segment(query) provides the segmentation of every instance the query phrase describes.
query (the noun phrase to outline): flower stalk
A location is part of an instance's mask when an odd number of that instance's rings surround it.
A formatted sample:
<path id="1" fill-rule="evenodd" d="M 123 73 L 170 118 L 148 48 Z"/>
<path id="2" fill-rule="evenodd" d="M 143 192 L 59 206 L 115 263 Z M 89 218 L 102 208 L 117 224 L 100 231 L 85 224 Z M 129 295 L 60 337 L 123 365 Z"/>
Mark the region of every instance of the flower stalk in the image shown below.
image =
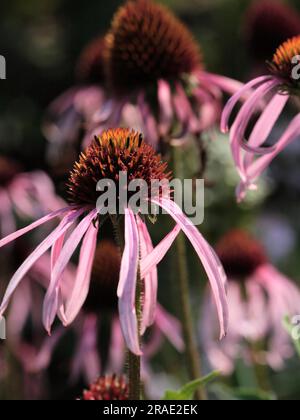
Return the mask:
<path id="1" fill-rule="evenodd" d="M 179 298 L 181 306 L 181 317 L 186 348 L 186 352 L 187 364 L 190 380 L 198 379 L 202 377 L 201 358 L 198 350 L 194 332 L 192 311 L 189 293 L 189 277 L 187 259 L 186 245 L 185 238 L 181 232 L 176 240 L 176 244 L 178 272 L 178 280 Z M 176 147 L 173 147 L 173 159 L 175 176 L 179 178 L 183 178 L 182 162 L 180 149 Z M 203 388 L 196 391 L 195 395 L 198 400 L 207 400 L 207 395 L 205 389 Z"/>

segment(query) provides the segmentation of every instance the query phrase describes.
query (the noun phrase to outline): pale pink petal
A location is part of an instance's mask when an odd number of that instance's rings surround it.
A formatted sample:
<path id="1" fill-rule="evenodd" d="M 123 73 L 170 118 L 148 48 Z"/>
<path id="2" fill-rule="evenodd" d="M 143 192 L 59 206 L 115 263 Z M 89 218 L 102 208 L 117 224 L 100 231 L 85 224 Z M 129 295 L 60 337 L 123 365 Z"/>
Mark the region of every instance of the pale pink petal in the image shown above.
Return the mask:
<path id="1" fill-rule="evenodd" d="M 3 314 L 8 304 L 12 294 L 26 274 L 40 257 L 52 246 L 63 233 L 67 231 L 70 227 L 80 215 L 82 213 L 82 209 L 77 211 L 69 211 L 69 214 L 66 215 L 58 227 L 45 239 L 25 261 L 20 267 L 14 275 L 10 282 L 8 286 L 0 308 L 0 314 Z"/>
<path id="2" fill-rule="evenodd" d="M 166 81 L 162 79 L 158 81 L 158 100 L 160 107 L 160 123 L 159 125 L 161 134 L 166 136 L 170 130 L 172 124 L 174 112 L 172 102 L 172 94 L 170 85 Z"/>
<path id="3" fill-rule="evenodd" d="M 0 240 L 0 248 L 15 240 L 20 237 L 34 229 L 57 217 L 61 216 L 68 212 L 69 212 L 73 209 L 69 207 L 66 207 L 66 208 L 55 211 L 44 217 L 24 228 L 19 230 Z"/>
<path id="4" fill-rule="evenodd" d="M 159 138 L 158 130 L 156 121 L 153 115 L 149 105 L 146 102 L 144 93 L 141 93 L 138 97 L 138 104 L 141 114 L 145 128 L 145 132 L 146 138 L 149 144 L 151 144 L 156 150 L 158 142 Z"/>
<path id="5" fill-rule="evenodd" d="M 253 130 L 251 134 L 247 143 L 248 147 L 253 148 L 254 153 L 257 153 L 257 148 L 263 144 L 269 136 L 272 130 L 282 111 L 289 99 L 288 95 L 277 94 L 275 95 L 262 113 Z M 247 167 L 251 162 L 251 158 L 249 158 L 250 154 L 248 154 L 245 160 Z"/>
<path id="6" fill-rule="evenodd" d="M 249 93 L 249 91 L 255 87 L 263 83 L 270 81 L 273 78 L 270 76 L 262 76 L 251 81 L 245 85 L 232 96 L 227 103 L 223 111 L 221 121 L 221 131 L 225 133 L 228 132 L 229 128 L 229 120 L 231 116 L 232 112 L 234 108 L 244 95 Z"/>
<path id="7" fill-rule="evenodd" d="M 198 230 L 192 223 L 183 213 L 179 206 L 172 201 L 164 198 L 157 200 L 152 200 L 153 203 L 158 205 L 170 214 L 170 215 L 181 228 L 190 241 L 202 262 L 208 276 L 212 289 L 218 313 L 220 325 L 220 338 L 222 338 L 226 335 L 228 324 L 228 306 L 225 287 L 226 287 L 226 276 L 219 260 L 215 253 L 208 243 L 207 243 Z"/>
<path id="8" fill-rule="evenodd" d="M 93 210 L 86 216 L 84 218 L 74 230 L 62 249 L 54 267 L 52 271 L 51 282 L 45 297 L 43 308 L 43 323 L 49 334 L 57 312 L 59 304 L 59 284 L 64 271 L 66 268 L 72 256 L 82 239 L 96 215 L 98 210 Z"/>
<path id="9" fill-rule="evenodd" d="M 221 89 L 221 90 L 230 94 L 234 94 L 238 91 L 244 87 L 244 84 L 240 82 L 230 78 L 223 76 L 203 71 L 197 73 L 198 78 L 205 84 L 212 84 L 216 86 Z"/>
<path id="10" fill-rule="evenodd" d="M 121 329 L 119 318 L 116 316 L 114 316 L 112 321 L 111 334 L 111 340 L 109 353 L 108 370 L 107 368 L 108 373 L 121 373 L 123 369 L 125 361 L 125 347 L 123 335 Z"/>
<path id="11" fill-rule="evenodd" d="M 88 295 L 91 275 L 94 259 L 97 241 L 98 228 L 91 224 L 85 236 L 81 249 L 78 269 L 75 282 L 74 287 L 70 295 L 67 299 L 65 304 L 65 308 L 66 325 L 69 325 L 75 318 L 78 314 Z"/>
<path id="12" fill-rule="evenodd" d="M 175 317 L 170 314 L 160 305 L 157 306 L 156 321 L 156 325 L 175 348 L 180 352 L 184 351 L 185 345 L 183 340 L 182 327 L 180 322 Z"/>
<path id="13" fill-rule="evenodd" d="M 158 278 L 157 269 L 155 265 L 152 270 L 146 276 L 141 278 L 144 280 L 144 293 L 143 316 L 142 321 L 141 334 L 143 335 L 146 330 L 146 328 L 152 325 L 155 319 L 155 315 L 157 300 Z M 148 256 L 153 250 L 153 245 L 146 224 L 142 221 L 140 217 L 137 217 L 137 224 L 139 232 L 140 246 L 140 255 L 142 259 Z"/>
<path id="14" fill-rule="evenodd" d="M 257 88 L 254 92 L 244 104 L 241 108 L 231 128 L 230 133 L 230 138 L 232 154 L 237 168 L 243 181 L 245 177 L 244 163 L 242 159 L 242 151 L 241 144 L 245 139 L 245 133 L 251 118 L 254 115 L 258 108 L 258 104 L 259 104 L 266 94 L 273 90 L 278 83 L 276 80 L 272 80 L 266 82 Z"/>
<path id="15" fill-rule="evenodd" d="M 125 247 L 122 258 L 118 291 L 119 301 L 119 316 L 123 334 L 127 346 L 131 352 L 137 355 L 141 355 L 138 333 L 138 325 L 135 304 L 139 255 L 139 235 L 135 216 L 130 208 L 125 208 Z"/>
<path id="16" fill-rule="evenodd" d="M 142 256 L 140 265 L 142 279 L 143 278 L 148 275 L 151 270 L 161 262 L 167 253 L 177 237 L 182 228 L 177 224 L 172 231 L 156 246 L 150 254 L 143 258 Z"/>
<path id="17" fill-rule="evenodd" d="M 73 360 L 71 368 L 71 381 L 73 382 L 79 379 L 80 375 L 83 374 L 87 383 L 91 383 L 97 379 L 101 372 L 101 361 L 98 354 L 97 347 L 98 316 L 94 315 L 87 315 L 82 322 L 82 325 L 78 325 L 78 337 L 79 341 Z"/>

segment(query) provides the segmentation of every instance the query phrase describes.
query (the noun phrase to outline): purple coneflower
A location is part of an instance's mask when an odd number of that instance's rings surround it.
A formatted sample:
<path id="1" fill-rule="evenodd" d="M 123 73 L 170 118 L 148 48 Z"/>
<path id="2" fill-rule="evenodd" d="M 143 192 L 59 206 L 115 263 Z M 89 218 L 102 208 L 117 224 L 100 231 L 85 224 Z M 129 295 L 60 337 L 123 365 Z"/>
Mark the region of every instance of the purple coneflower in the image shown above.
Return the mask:
<path id="1" fill-rule="evenodd" d="M 239 83 L 224 77 L 208 73 L 204 69 L 200 48 L 186 26 L 175 17 L 170 10 L 149 0 L 140 0 L 136 1 L 128 0 L 117 12 L 112 22 L 111 28 L 106 37 L 105 54 L 105 66 L 108 86 L 113 90 L 116 99 L 114 111 L 119 108 L 126 123 L 135 122 L 153 146 L 158 149 L 160 141 L 182 137 L 187 133 L 198 134 L 215 124 L 220 114 L 222 90 L 233 93 L 240 87 Z M 133 113 L 132 104 L 136 106 Z"/>
<path id="2" fill-rule="evenodd" d="M 95 382 L 90 385 L 89 389 L 84 391 L 81 400 L 99 401 L 106 400 L 111 400 L 109 401 L 118 400 L 129 400 L 129 389 L 125 379 L 123 376 L 112 375 L 108 376 L 109 375 L 98 378 Z"/>
<path id="3" fill-rule="evenodd" d="M 223 132 L 230 131 L 230 138 L 233 158 L 241 178 L 241 182 L 237 190 L 237 196 L 239 201 L 244 199 L 247 189 L 255 189 L 257 180 L 272 161 L 279 153 L 300 135 L 300 118 L 299 114 L 292 120 L 276 144 L 271 147 L 263 147 L 264 143 L 268 140 L 289 99 L 299 94 L 299 77 L 293 72 L 297 72 L 296 66 L 299 62 L 299 57 L 295 62 L 295 57 L 300 55 L 300 35 L 287 41 L 280 46 L 274 55 L 273 59 L 269 64 L 270 75 L 262 76 L 250 81 L 231 98 L 225 107 L 222 117 L 221 128 Z M 248 98 L 239 111 L 233 122 L 229 127 L 229 121 L 235 107 L 241 98 L 248 94 Z M 257 112 L 261 113 L 248 137 L 246 133 L 252 119 L 256 116 Z M 263 106 L 266 99 L 267 105 Z M 258 159 L 254 158 L 259 155 Z"/>
<path id="4" fill-rule="evenodd" d="M 211 300 L 207 295 L 201 326 L 206 353 L 212 366 L 229 375 L 234 369 L 235 361 L 240 357 L 244 358 L 247 363 L 254 363 L 268 364 L 275 369 L 283 368 L 284 360 L 290 358 L 294 354 L 291 340 L 283 326 L 283 320 L 285 316 L 293 316 L 299 314 L 300 302 L 300 291 L 290 280 L 280 273 L 271 265 L 263 248 L 260 243 L 250 237 L 246 232 L 237 230 L 229 233 L 223 237 L 216 248 L 217 253 L 224 266 L 229 279 L 228 284 L 228 301 L 230 306 L 229 333 L 222 343 L 217 343 L 215 338 L 216 330 L 216 320 L 212 311 Z M 259 343 L 259 349 L 254 351 L 257 347 Z"/>
<path id="5" fill-rule="evenodd" d="M 51 278 L 44 303 L 43 319 L 46 330 L 49 332 L 57 314 L 65 326 L 70 324 L 78 314 L 88 295 L 101 218 L 96 203 L 99 195 L 96 189 L 99 180 L 108 179 L 117 183 L 121 172 L 126 172 L 129 180 L 138 179 L 146 181 L 150 190 L 151 180 L 161 181 L 170 178 L 166 165 L 151 147 L 145 142 L 140 134 L 128 129 L 113 129 L 105 132 L 94 140 L 75 165 L 69 179 L 70 205 L 44 217 L 29 226 L 10 235 L 0 241 L 0 248 L 45 223 L 59 217 L 63 218 L 59 224 L 21 265 L 9 283 L 0 308 L 0 315 L 5 311 L 13 293 L 32 266 L 51 248 L 52 255 L 51 268 Z M 150 202 L 165 210 L 176 222 L 176 226 L 154 250 L 147 227 L 142 218 L 127 206 L 124 210 L 125 244 L 121 265 L 118 289 L 120 323 L 126 343 L 131 352 L 137 355 L 141 354 L 138 332 L 138 323 L 135 307 L 136 285 L 139 270 L 144 281 L 144 293 L 142 331 L 152 324 L 155 318 L 157 295 L 157 273 L 156 268 L 181 230 L 186 234 L 202 262 L 210 280 L 217 307 L 221 329 L 221 338 L 226 334 L 228 312 L 225 288 L 226 277 L 219 261 L 214 252 L 197 229 L 172 200 L 158 194 Z M 80 246 L 80 252 L 78 268 L 73 286 L 65 296 L 62 292 L 64 272 L 72 256 Z M 70 236 L 66 237 L 67 232 L 72 228 Z"/>

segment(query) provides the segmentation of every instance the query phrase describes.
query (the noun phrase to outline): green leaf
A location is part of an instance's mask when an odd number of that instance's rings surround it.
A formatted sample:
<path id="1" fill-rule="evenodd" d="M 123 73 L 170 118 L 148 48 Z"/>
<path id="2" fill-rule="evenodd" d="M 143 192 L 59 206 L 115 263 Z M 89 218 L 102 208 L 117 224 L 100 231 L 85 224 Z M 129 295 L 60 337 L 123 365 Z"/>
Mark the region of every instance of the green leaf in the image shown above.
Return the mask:
<path id="1" fill-rule="evenodd" d="M 215 385 L 212 390 L 216 395 L 219 399 L 224 400 L 237 401 L 241 400 L 262 401 L 272 401 L 276 400 L 276 396 L 272 393 L 269 393 L 258 389 L 244 388 L 239 388 L 233 389 L 227 386 L 223 385 Z"/>
<path id="2" fill-rule="evenodd" d="M 291 337 L 292 340 L 294 344 L 296 350 L 300 358 L 300 339 L 296 340 L 295 339 L 293 336 L 293 335 L 295 328 L 299 328 L 300 327 L 292 323 L 290 318 L 291 317 L 287 316 L 283 319 L 283 325 Z"/>
<path id="3" fill-rule="evenodd" d="M 210 382 L 218 377 L 219 377 L 220 373 L 216 371 L 215 371 L 202 378 L 193 381 L 188 383 L 181 388 L 181 389 L 177 391 L 167 390 L 163 399 L 164 400 L 192 400 L 196 390 L 207 385 Z"/>

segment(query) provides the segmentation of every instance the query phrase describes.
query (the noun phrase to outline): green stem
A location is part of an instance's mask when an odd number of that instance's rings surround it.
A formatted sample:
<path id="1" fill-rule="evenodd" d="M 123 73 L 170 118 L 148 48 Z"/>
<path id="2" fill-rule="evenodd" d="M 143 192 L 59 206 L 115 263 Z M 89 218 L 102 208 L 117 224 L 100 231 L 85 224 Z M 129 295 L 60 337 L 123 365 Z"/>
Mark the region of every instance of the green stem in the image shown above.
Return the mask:
<path id="1" fill-rule="evenodd" d="M 140 400 L 141 392 L 141 360 L 140 356 L 135 355 L 128 349 L 127 365 L 128 369 L 129 391 L 129 400 Z M 139 268 L 138 270 L 136 292 L 136 300 L 135 304 L 136 308 L 136 312 L 138 323 L 138 336 L 140 341 L 141 333 L 140 335 L 141 328 L 142 310 L 142 306 L 141 302 L 143 286 Z M 119 221 L 116 217 L 111 217 L 112 222 L 117 243 L 119 245 L 121 254 L 123 254 L 125 243 L 124 234 L 124 230 Z"/>
<path id="2" fill-rule="evenodd" d="M 181 307 L 181 311 L 183 330 L 186 347 L 187 365 L 190 378 L 192 380 L 198 379 L 202 377 L 201 360 L 194 332 L 194 326 L 189 291 L 189 280 L 186 245 L 184 234 L 180 234 L 176 241 L 179 290 L 179 296 Z M 175 176 L 181 178 L 183 177 L 183 172 L 181 169 L 181 159 L 180 150 L 173 148 L 174 170 Z M 196 398 L 199 400 L 206 400 L 207 398 L 206 390 L 203 388 L 196 391 Z"/>

